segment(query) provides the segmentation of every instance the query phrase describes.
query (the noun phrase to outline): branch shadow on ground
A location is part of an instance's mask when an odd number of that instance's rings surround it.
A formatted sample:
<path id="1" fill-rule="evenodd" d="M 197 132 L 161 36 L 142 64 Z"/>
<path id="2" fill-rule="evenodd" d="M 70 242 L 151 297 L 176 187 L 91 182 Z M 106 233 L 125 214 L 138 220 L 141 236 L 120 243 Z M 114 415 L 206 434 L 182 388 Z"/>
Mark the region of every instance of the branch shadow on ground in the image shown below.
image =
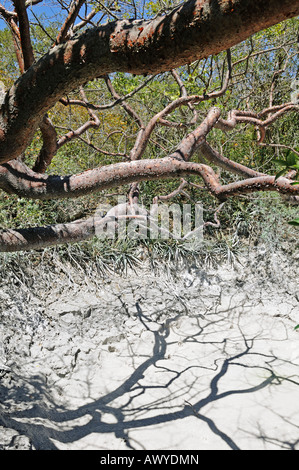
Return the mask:
<path id="1" fill-rule="evenodd" d="M 153 337 L 153 347 L 150 355 L 138 365 L 132 373 L 115 388 L 99 398 L 90 400 L 85 404 L 72 409 L 56 403 L 44 377 L 37 375 L 24 379 L 12 371 L 8 373 L 12 384 L 15 380 L 16 386 L 7 387 L 0 383 L 0 397 L 2 404 L 2 411 L 0 415 L 0 426 L 12 429 L 29 438 L 35 450 L 54 450 L 58 448 L 56 443 L 61 443 L 65 447 L 92 434 L 111 434 L 124 441 L 127 449 L 141 449 L 143 445 L 130 436 L 130 431 L 175 422 L 192 416 L 206 424 L 211 432 L 227 449 L 240 450 L 240 445 L 216 419 L 209 416 L 208 408 L 231 396 L 249 395 L 274 385 L 278 386 L 286 380 L 292 382 L 295 386 L 299 386 L 298 380 L 290 377 L 278 377 L 271 364 L 278 358 L 273 355 L 264 355 L 252 350 L 257 338 L 246 338 L 240 328 L 240 336 L 243 342 L 242 349 L 235 354 L 229 354 L 226 350 L 227 339 L 223 330 L 223 341 L 214 340 L 215 345 L 225 353 L 208 366 L 203 363 L 194 365 L 190 363 L 187 367 L 174 369 L 165 365 L 169 347 L 175 343 L 170 335 L 172 327 L 181 315 L 174 313 L 157 328 L 153 328 L 153 319 L 145 314 L 140 305 L 136 302 L 136 307 L 138 320 Z M 223 390 L 221 383 L 233 367 L 257 368 L 263 371 L 263 378 L 256 379 L 256 383 L 245 388 L 236 386 Z M 200 314 L 196 319 L 198 327 L 195 333 L 184 336 L 184 344 L 191 342 L 199 348 L 208 342 L 209 338 L 205 338 L 205 333 L 210 326 L 221 328 L 222 317 L 203 320 Z M 183 387 L 184 375 L 192 368 L 203 372 L 206 368 L 212 377 L 207 388 L 201 391 L 201 397 L 192 392 L 193 383 L 186 383 Z M 281 441 L 266 435 L 262 431 L 254 437 L 265 442 L 272 442 L 279 448 L 295 448 L 299 440 L 298 425 L 292 442 Z M 151 367 L 160 372 L 165 372 L 165 380 L 160 383 L 154 383 L 143 381 Z M 161 389 L 163 393 L 160 398 L 153 400 L 150 395 L 141 405 L 138 401 L 139 396 L 144 396 L 153 389 Z M 105 422 L 102 416 L 108 413 L 113 417 L 113 422 Z M 172 399 L 180 397 L 180 405 L 172 403 Z M 17 410 L 20 403 L 26 404 L 26 409 Z M 174 392 L 172 388 L 174 384 L 179 385 Z M 250 357 L 249 363 L 241 362 Z M 120 400 L 122 404 L 114 403 Z M 253 357 L 255 361 L 252 366 Z M 47 405 L 44 400 L 46 396 Z"/>

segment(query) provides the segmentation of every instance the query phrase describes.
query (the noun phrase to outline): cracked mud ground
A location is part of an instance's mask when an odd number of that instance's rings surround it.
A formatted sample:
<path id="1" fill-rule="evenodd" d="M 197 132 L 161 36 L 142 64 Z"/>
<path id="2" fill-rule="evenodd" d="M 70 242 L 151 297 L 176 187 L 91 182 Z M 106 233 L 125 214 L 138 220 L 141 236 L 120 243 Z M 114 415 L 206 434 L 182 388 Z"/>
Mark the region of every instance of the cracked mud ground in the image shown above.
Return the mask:
<path id="1" fill-rule="evenodd" d="M 299 331 L 294 329 L 299 322 L 299 257 L 254 250 L 233 266 L 226 264 L 213 268 L 194 266 L 180 270 L 173 278 L 164 272 L 154 273 L 147 266 L 124 276 L 88 277 L 73 268 L 66 269 L 59 265 L 52 273 L 36 267 L 33 283 L 14 275 L 1 281 L 0 294 L 1 338 L 0 361 L 0 449 L 7 449 L 103 449 L 107 450 L 144 449 L 148 450 L 261 449 L 299 449 Z"/>

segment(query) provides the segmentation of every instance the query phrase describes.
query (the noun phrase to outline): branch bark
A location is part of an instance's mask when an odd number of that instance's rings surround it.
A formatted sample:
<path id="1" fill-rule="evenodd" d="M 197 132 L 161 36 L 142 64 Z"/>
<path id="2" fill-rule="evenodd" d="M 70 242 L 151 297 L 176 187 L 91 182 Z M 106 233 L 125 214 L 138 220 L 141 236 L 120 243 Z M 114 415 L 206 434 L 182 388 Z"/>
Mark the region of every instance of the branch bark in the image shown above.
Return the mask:
<path id="1" fill-rule="evenodd" d="M 153 159 L 118 163 L 86 171 L 77 175 L 67 176 L 46 175 L 33 172 L 23 163 L 17 160 L 4 164 L 0 169 L 0 188 L 9 193 L 13 193 L 21 197 L 44 200 L 72 198 L 81 196 L 86 194 L 140 181 L 145 181 L 183 177 L 187 175 L 197 175 L 203 179 L 208 190 L 214 195 L 221 198 L 247 192 L 260 191 L 274 191 L 295 196 L 299 196 L 299 185 L 292 185 L 292 180 L 282 177 L 277 179 L 273 176 L 264 175 L 250 178 L 223 186 L 218 182 L 218 177 L 209 165 L 181 160 L 176 152 L 169 156 L 159 159 Z"/>
<path id="2" fill-rule="evenodd" d="M 240 194 L 258 191 L 275 191 L 294 196 L 299 195 L 299 185 L 292 186 L 290 180 L 281 177 L 277 179 L 273 176 L 264 176 L 252 178 L 222 186 L 219 182 L 217 176 L 209 166 L 178 160 L 172 156 L 160 160 L 148 160 L 136 161 L 125 164 L 121 163 L 98 169 L 85 172 L 84 178 L 80 175 L 64 178 L 34 174 L 31 170 L 27 169 L 25 174 L 25 165 L 20 162 L 9 163 L 2 167 L 2 174 L 5 167 L 11 176 L 11 185 L 21 178 L 23 182 L 25 175 L 28 179 L 27 188 L 23 187 L 23 191 L 30 192 L 31 197 L 46 198 L 53 196 L 58 197 L 68 197 L 74 193 L 80 194 L 90 191 L 105 189 L 139 180 L 149 180 L 182 176 L 189 174 L 195 174 L 202 177 L 208 190 L 221 200 Z M 91 217 L 85 220 L 78 220 L 72 223 L 16 230 L 10 229 L 0 231 L 0 251 L 5 252 L 38 249 L 53 245 L 70 242 L 77 242 L 89 239 L 96 235 L 96 228 L 105 223 L 104 219 Z"/>
<path id="3" fill-rule="evenodd" d="M 74 222 L 63 224 L 59 224 L 42 227 L 36 227 L 28 229 L 16 229 L 0 230 L 0 252 L 10 252 L 41 249 L 50 246 L 66 243 L 73 243 L 91 239 L 96 235 L 96 231 L 100 226 L 103 227 L 108 221 L 106 217 L 102 218 L 98 218 L 90 217 L 91 218 L 77 220 Z"/>
<path id="4" fill-rule="evenodd" d="M 0 4 L 0 13 L 6 22 L 12 34 L 13 43 L 16 56 L 20 72 L 22 75 L 24 72 L 24 62 L 21 44 L 21 40 L 20 33 L 19 29 L 16 23 L 17 19 L 17 14 L 15 11 L 11 12 L 7 10 Z"/>
<path id="5" fill-rule="evenodd" d="M 46 115 L 40 125 L 40 128 L 43 140 L 43 145 L 38 156 L 32 171 L 39 173 L 44 173 L 51 162 L 57 151 L 58 147 L 57 137 L 57 133 L 49 118 Z"/>
<path id="6" fill-rule="evenodd" d="M 82 5 L 85 3 L 85 0 L 76 0 L 72 3 L 69 14 L 61 28 L 61 29 L 56 39 L 55 45 L 56 45 L 60 44 L 66 40 L 67 40 L 69 32 L 73 25 L 78 15 Z"/>
<path id="7" fill-rule="evenodd" d="M 33 64 L 34 60 L 34 55 L 30 35 L 30 29 L 25 1 L 26 0 L 15 0 L 13 1 L 18 18 L 21 44 L 24 62 L 24 69 L 26 70 Z"/>

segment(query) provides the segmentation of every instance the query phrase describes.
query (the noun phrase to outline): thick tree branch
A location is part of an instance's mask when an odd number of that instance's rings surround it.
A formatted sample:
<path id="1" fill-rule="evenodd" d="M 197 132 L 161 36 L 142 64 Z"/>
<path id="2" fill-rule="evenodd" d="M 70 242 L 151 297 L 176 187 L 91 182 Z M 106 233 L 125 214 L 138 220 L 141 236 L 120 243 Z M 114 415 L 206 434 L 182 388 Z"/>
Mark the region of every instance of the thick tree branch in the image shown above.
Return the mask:
<path id="1" fill-rule="evenodd" d="M 24 72 L 24 60 L 22 51 L 21 42 L 20 32 L 18 27 L 16 23 L 17 19 L 17 12 L 11 12 L 7 10 L 0 4 L 0 13 L 6 22 L 12 34 L 13 43 L 16 56 L 20 72 L 22 75 Z"/>
<path id="2" fill-rule="evenodd" d="M 258 191 L 276 191 L 282 194 L 287 194 L 291 196 L 299 196 L 299 185 L 292 186 L 292 181 L 285 177 L 281 177 L 277 179 L 273 176 L 265 175 L 267 176 L 262 176 L 248 179 L 231 183 L 226 185 L 220 186 L 215 190 L 214 195 L 220 198 L 225 198 L 242 194 L 250 193 Z"/>
<path id="3" fill-rule="evenodd" d="M 273 176 L 264 175 L 229 184 L 225 186 L 221 186 L 218 181 L 218 177 L 208 165 L 181 160 L 176 152 L 170 156 L 160 159 L 155 159 L 136 161 L 125 163 L 118 163 L 86 171 L 80 174 L 63 177 L 59 176 L 39 174 L 32 171 L 22 162 L 15 160 L 0 167 L 0 188 L 9 193 L 14 193 L 22 197 L 44 200 L 55 198 L 61 199 L 78 197 L 92 192 L 104 190 L 133 182 L 182 177 L 193 174 L 199 176 L 203 179 L 208 190 L 217 197 L 226 197 L 246 192 L 261 191 L 274 191 L 295 196 L 299 196 L 299 185 L 292 185 L 292 181 L 283 177 L 277 179 Z"/>
<path id="4" fill-rule="evenodd" d="M 27 9 L 29 7 L 30 7 L 34 5 L 36 5 L 42 2 L 44 0 L 26 0 L 25 4 Z"/>
<path id="5" fill-rule="evenodd" d="M 176 151 L 177 154 L 181 156 L 184 160 L 189 161 L 193 154 L 200 144 L 204 143 L 208 134 L 217 122 L 220 116 L 220 110 L 217 108 L 211 108 L 207 116 L 201 124 L 183 140 Z"/>
<path id="6" fill-rule="evenodd" d="M 10 252 L 26 250 L 35 250 L 59 244 L 87 240 L 91 238 L 95 235 L 95 228 L 94 219 L 92 218 L 85 220 L 79 220 L 75 222 L 66 224 L 59 224 L 52 226 L 29 228 L 31 229 L 16 229 L 0 230 L 0 252 Z"/>
<path id="7" fill-rule="evenodd" d="M 91 192 L 99 191 L 135 182 L 178 177 L 190 174 L 196 174 L 208 179 L 212 171 L 209 166 L 196 163 L 183 161 L 177 158 L 177 154 L 173 154 L 172 156 L 161 159 L 154 159 L 119 163 L 89 170 L 79 174 L 70 176 L 59 176 L 40 174 L 36 173 L 31 170 L 23 163 L 17 160 L 12 161 L 0 167 L 0 188 L 9 193 L 14 193 L 21 197 L 44 200 L 53 199 L 61 199 L 78 197 Z"/>
<path id="8" fill-rule="evenodd" d="M 82 21 L 74 26 L 73 27 L 73 31 L 74 33 L 81 29 L 82 28 L 88 23 L 90 22 L 93 17 L 97 14 L 97 10 L 95 9 L 93 9 L 86 17 L 82 19 Z M 77 16 L 81 19 L 79 15 Z"/>
<path id="9" fill-rule="evenodd" d="M 98 28 L 89 29 L 81 35 L 53 48 L 24 74 L 8 92 L 0 114 L 0 164 L 20 156 L 27 146 L 47 111 L 64 95 L 88 80 L 111 72 L 120 71 L 139 74 L 148 73 L 160 73 L 229 48 L 257 32 L 274 24 L 299 14 L 299 2 L 291 0 L 234 0 L 226 1 L 190 0 L 166 15 L 151 20 L 133 21 L 128 20 L 112 22 Z"/>
<path id="10" fill-rule="evenodd" d="M 21 73 L 28 69 L 34 62 L 34 54 L 30 36 L 30 27 L 27 12 L 28 3 L 23 0 L 14 0 L 15 9 L 19 23 L 19 28 L 17 33 L 13 27 L 13 33 L 16 53 Z M 37 172 L 44 172 L 51 162 L 51 161 L 57 150 L 57 135 L 55 129 L 46 114 L 40 125 L 43 141 L 43 145 L 33 169 Z M 20 48 L 21 55 L 17 54 Z"/>
<path id="11" fill-rule="evenodd" d="M 260 191 L 275 191 L 294 196 L 299 195 L 299 185 L 290 187 L 290 180 L 281 177 L 276 180 L 274 176 L 265 176 L 244 180 L 221 186 L 216 175 L 210 167 L 201 164 L 179 161 L 174 158 L 165 158 L 161 160 L 148 160 L 112 165 L 101 169 L 88 171 L 84 181 L 85 189 L 94 190 L 104 189 L 128 182 L 136 180 L 138 175 L 138 180 L 152 180 L 156 178 L 162 178 L 175 177 L 187 174 L 196 174 L 202 177 L 208 190 L 220 199 L 251 192 Z M 43 248 L 47 246 L 70 242 L 77 242 L 90 239 L 97 234 L 96 230 L 106 222 L 105 218 L 101 219 L 92 217 L 85 220 L 79 220 L 71 223 L 25 229 L 14 230 L 10 229 L 0 231 L 0 251 L 17 251 Z M 39 192 L 38 197 L 45 196 L 46 192 L 41 193 L 42 186 L 49 184 L 50 191 L 55 188 L 56 197 L 58 192 L 66 197 L 68 191 L 76 191 L 80 193 L 82 189 L 82 175 L 74 176 L 72 180 L 63 179 L 59 182 L 50 177 L 39 178 L 37 183 L 38 177 L 27 171 L 27 176 L 30 186 L 36 183 L 41 186 L 33 188 Z M 15 177 L 20 176 L 25 167 L 21 162 L 17 162 L 4 165 L 14 169 Z M 101 177 L 104 172 L 104 178 Z"/>
<path id="12" fill-rule="evenodd" d="M 49 118 L 45 116 L 40 126 L 40 128 L 43 140 L 43 145 L 38 156 L 32 171 L 39 173 L 44 173 L 50 164 L 58 149 L 57 133 L 54 127 Z"/>
<path id="13" fill-rule="evenodd" d="M 12 252 L 26 250 L 35 250 L 44 248 L 50 246 L 54 246 L 59 244 L 80 242 L 94 237 L 99 229 L 103 228 L 107 223 L 115 220 L 115 217 L 95 217 L 91 217 L 87 219 L 80 219 L 70 223 L 51 225 L 43 227 L 37 227 L 26 229 L 15 229 L 0 230 L 0 252 Z M 126 218 L 130 218 L 129 214 Z"/>
<path id="14" fill-rule="evenodd" d="M 85 3 L 85 0 L 74 0 L 71 5 L 69 14 L 61 28 L 61 29 L 56 39 L 55 45 L 56 44 L 57 45 L 63 43 L 68 37 L 69 32 L 73 25 L 78 15 L 82 5 Z"/>
<path id="15" fill-rule="evenodd" d="M 200 156 L 204 158 L 204 161 L 207 161 L 231 173 L 237 174 L 247 178 L 254 177 L 261 177 L 266 175 L 243 165 L 234 161 L 233 161 L 222 155 L 214 149 L 205 141 L 204 141 L 198 149 Z"/>
<path id="16" fill-rule="evenodd" d="M 92 192 L 110 188 L 115 186 L 162 178 L 181 177 L 188 174 L 194 174 L 200 176 L 204 181 L 209 191 L 218 197 L 237 194 L 241 191 L 264 190 L 280 191 L 282 194 L 299 195 L 299 185 L 291 185 L 292 181 L 286 178 L 275 178 L 256 171 L 223 157 L 206 142 L 206 136 L 219 120 L 220 112 L 219 108 L 211 108 L 203 122 L 193 131 L 183 139 L 181 143 L 171 155 L 160 160 L 149 160 L 137 161 L 133 158 L 131 163 L 120 163 L 86 171 L 78 175 L 64 177 L 40 174 L 31 170 L 22 162 L 15 160 L 0 166 L 0 188 L 9 193 L 15 193 L 22 197 L 43 199 L 76 197 Z M 190 160 L 197 148 L 206 160 L 231 172 L 245 176 L 247 180 L 221 187 L 213 170 L 205 164 L 191 163 Z M 97 117 L 90 110 L 95 126 Z M 82 98 L 86 99 L 83 91 L 81 90 Z M 83 127 L 89 124 L 87 121 Z"/>
<path id="17" fill-rule="evenodd" d="M 14 11 L 10 11 L 5 8 L 1 3 L 0 6 L 0 14 L 6 21 L 10 19 L 11 18 L 17 19 L 17 13 Z"/>
<path id="18" fill-rule="evenodd" d="M 25 0 L 15 0 L 13 1 L 18 18 L 20 34 L 21 44 L 23 54 L 24 62 L 24 67 L 26 71 L 34 62 L 34 55 L 30 35 L 30 28 L 26 9 Z"/>

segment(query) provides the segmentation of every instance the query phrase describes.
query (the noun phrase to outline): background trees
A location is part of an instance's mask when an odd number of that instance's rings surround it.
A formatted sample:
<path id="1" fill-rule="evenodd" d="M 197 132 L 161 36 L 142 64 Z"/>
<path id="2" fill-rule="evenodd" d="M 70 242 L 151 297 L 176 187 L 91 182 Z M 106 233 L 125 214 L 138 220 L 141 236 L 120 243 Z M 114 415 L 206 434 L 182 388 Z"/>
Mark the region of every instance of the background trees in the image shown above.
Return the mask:
<path id="1" fill-rule="evenodd" d="M 128 203 L 139 201 L 148 205 L 154 200 L 168 200 L 172 195 L 182 201 L 204 199 L 211 208 L 210 217 L 213 224 L 218 205 L 232 196 L 244 197 L 257 191 L 279 192 L 294 203 L 298 202 L 297 172 L 298 168 L 298 103 L 294 94 L 298 69 L 298 20 L 292 17 L 298 13 L 298 2 L 272 2 L 266 8 L 256 1 L 254 10 L 250 1 L 232 2 L 228 11 L 226 2 L 203 3 L 188 2 L 174 11 L 175 2 L 53 2 L 53 10 L 48 7 L 46 14 L 37 12 L 44 2 L 15 1 L 2 4 L 0 11 L 7 27 L 1 33 L 2 127 L 0 185 L 2 190 L 15 196 L 1 194 L 1 223 L 5 230 L 0 234 L 1 251 L 37 248 L 53 244 L 88 239 L 94 235 L 94 220 L 91 216 L 98 203 L 125 191 L 128 195 Z M 103 45 L 109 27 L 109 47 L 103 56 L 99 55 L 95 31 L 102 33 Z M 190 32 L 198 23 L 211 36 L 199 43 Z M 227 17 L 221 31 L 211 33 L 211 25 L 217 23 Z M 279 15 L 290 18 L 252 36 L 257 31 L 282 19 Z M 144 34 L 151 26 L 156 36 L 155 43 Z M 26 229 L 29 225 L 64 224 L 45 228 Z M 10 230 L 15 223 L 27 230 Z M 153 21 L 139 19 L 158 14 Z M 120 18 L 134 18 L 126 23 L 119 23 Z M 207 191 L 216 197 L 216 203 L 209 199 Z M 194 26 L 188 16 L 191 10 L 194 15 Z M 102 74 L 96 64 L 101 60 Z M 236 35 L 235 24 L 241 25 Z M 58 175 L 73 174 L 62 179 Z M 20 73 L 21 80 L 14 82 Z"/>

